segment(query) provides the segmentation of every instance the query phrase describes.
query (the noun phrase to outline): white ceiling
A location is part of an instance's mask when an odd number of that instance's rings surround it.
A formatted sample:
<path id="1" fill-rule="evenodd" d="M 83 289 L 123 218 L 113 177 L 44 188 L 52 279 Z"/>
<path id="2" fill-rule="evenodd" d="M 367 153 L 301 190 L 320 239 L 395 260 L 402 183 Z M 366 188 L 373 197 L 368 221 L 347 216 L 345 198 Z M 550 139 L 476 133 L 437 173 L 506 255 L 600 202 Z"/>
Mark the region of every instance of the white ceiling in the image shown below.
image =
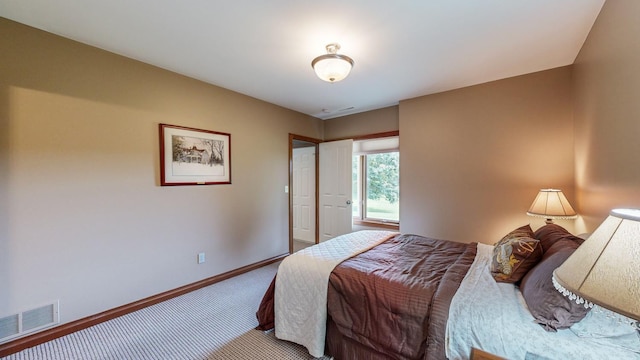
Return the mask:
<path id="1" fill-rule="evenodd" d="M 295 0 L 0 0 L 0 16 L 138 60 L 297 111 L 324 119 L 395 105 L 401 100 L 571 64 L 577 55 L 605 0 L 333 0 L 313 1 Z M 332 84 L 318 80 L 310 65 L 313 58 L 326 52 L 325 45 L 332 42 L 340 43 L 342 53 L 354 59 L 355 65 L 349 77 L 341 82 Z"/>

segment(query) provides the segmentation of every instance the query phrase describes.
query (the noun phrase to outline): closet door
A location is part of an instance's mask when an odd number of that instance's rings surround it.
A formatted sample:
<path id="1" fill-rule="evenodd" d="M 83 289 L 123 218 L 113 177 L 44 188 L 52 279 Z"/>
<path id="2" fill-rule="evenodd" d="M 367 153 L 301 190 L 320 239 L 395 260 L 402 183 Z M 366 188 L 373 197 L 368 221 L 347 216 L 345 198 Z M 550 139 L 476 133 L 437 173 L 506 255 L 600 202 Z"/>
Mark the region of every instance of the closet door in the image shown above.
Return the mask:
<path id="1" fill-rule="evenodd" d="M 316 191 L 316 167 L 315 154 L 316 150 L 315 145 L 312 147 L 293 149 L 293 183 L 292 193 L 293 215 L 293 239 L 300 240 L 309 243 L 315 243 L 315 236 L 316 214 L 315 216 L 316 201 L 315 197 Z"/>

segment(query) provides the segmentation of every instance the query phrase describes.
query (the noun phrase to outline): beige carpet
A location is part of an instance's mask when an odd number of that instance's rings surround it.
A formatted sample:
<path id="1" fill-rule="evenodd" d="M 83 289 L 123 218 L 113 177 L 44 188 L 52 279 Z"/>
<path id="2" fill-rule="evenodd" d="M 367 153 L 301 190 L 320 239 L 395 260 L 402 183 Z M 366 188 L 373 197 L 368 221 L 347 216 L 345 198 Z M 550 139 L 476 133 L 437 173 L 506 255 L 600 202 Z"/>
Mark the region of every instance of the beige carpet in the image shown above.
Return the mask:
<path id="1" fill-rule="evenodd" d="M 257 324 L 255 313 L 262 297 L 276 272 L 278 264 L 273 264 L 141 310 L 3 358 L 3 360 L 26 360 L 45 359 L 49 360 L 88 359 L 154 359 L 313 359 L 302 346 L 275 339 L 273 332 L 265 333 L 254 329 Z"/>
<path id="2" fill-rule="evenodd" d="M 293 242 L 293 252 L 296 252 L 303 249 L 308 247 L 314 245 L 314 243 L 310 243 L 305 241 L 294 239 Z"/>

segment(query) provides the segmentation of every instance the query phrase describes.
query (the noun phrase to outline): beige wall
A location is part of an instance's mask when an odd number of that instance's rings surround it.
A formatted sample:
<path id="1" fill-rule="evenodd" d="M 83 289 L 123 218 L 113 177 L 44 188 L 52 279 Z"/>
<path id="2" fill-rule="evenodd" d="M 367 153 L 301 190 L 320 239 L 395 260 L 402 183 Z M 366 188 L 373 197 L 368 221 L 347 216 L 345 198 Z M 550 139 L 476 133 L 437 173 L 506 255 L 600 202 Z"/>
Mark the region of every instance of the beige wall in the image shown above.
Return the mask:
<path id="1" fill-rule="evenodd" d="M 543 219 L 526 216 L 526 212 L 540 188 L 553 187 L 562 189 L 570 201 L 574 201 L 573 125 L 571 103 L 571 71 L 569 66 L 408 100 L 400 102 L 399 114 L 400 146 L 401 231 L 457 241 L 493 243 L 507 232 L 520 225 L 530 223 L 534 229 L 543 224 Z M 569 230 L 573 230 L 574 221 L 559 221 Z"/>
<path id="2" fill-rule="evenodd" d="M 399 130 L 399 124 L 398 105 L 384 108 L 323 121 L 325 140 L 337 139 L 394 131 Z"/>
<path id="3" fill-rule="evenodd" d="M 0 18 L 0 212 L 0 316 L 35 307 L 59 298 L 62 321 L 67 322 L 288 252 L 288 198 L 283 189 L 288 183 L 288 132 L 319 138 L 323 137 L 321 121 L 286 109 L 65 39 Z M 232 185 L 159 187 L 159 123 L 165 123 L 231 133 Z M 196 261 L 197 252 L 205 252 L 207 261 L 199 266 Z"/>
<path id="4" fill-rule="evenodd" d="M 638 17 L 640 13 L 640 2 L 635 0 L 616 0 L 606 2 L 574 64 L 574 84 L 576 135 L 576 191 L 579 210 L 589 228 L 596 226 L 605 218 L 611 209 L 619 207 L 640 208 L 640 43 L 638 39 L 640 28 Z"/>

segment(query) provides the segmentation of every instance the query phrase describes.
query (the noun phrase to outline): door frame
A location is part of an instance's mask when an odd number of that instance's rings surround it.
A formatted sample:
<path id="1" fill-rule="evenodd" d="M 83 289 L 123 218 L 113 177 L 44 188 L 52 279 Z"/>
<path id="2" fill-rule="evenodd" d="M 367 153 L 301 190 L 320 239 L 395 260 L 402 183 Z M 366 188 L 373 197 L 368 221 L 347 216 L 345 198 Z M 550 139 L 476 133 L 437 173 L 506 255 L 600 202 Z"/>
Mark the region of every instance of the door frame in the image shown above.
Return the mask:
<path id="1" fill-rule="evenodd" d="M 289 133 L 289 217 L 289 222 L 288 226 L 289 230 L 289 254 L 293 253 L 293 197 L 292 193 L 293 185 L 293 140 L 299 140 L 315 144 L 316 151 L 315 164 L 316 168 L 315 181 L 315 190 L 316 194 L 315 207 L 315 243 L 319 243 L 319 203 L 318 199 L 319 195 L 319 144 L 323 142 L 350 139 L 355 141 L 359 140 L 363 140 L 393 136 L 399 136 L 399 130 L 392 131 L 356 136 L 337 138 L 326 140 L 322 140 L 305 136 Z"/>
<path id="2" fill-rule="evenodd" d="M 319 215 L 318 211 L 319 181 L 319 145 L 323 140 L 313 138 L 289 133 L 289 181 L 288 179 L 289 187 L 289 222 L 288 226 L 289 230 L 289 254 L 293 253 L 293 144 L 294 140 L 305 141 L 314 144 L 316 153 L 315 160 L 315 238 L 314 243 L 317 244 L 319 239 Z"/>

